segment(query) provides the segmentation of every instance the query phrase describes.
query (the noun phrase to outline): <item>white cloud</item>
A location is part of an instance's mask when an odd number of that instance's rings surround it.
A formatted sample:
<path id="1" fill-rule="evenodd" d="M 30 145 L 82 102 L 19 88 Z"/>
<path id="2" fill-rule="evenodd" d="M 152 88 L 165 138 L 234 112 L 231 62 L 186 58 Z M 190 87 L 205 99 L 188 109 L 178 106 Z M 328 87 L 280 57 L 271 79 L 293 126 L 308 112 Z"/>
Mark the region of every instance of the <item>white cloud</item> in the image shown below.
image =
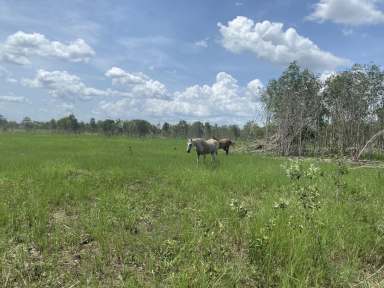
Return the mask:
<path id="1" fill-rule="evenodd" d="M 17 96 L 11 96 L 5 95 L 7 96 L 0 96 L 0 102 L 5 102 L 20 103 L 27 102 L 26 98 L 25 97 Z"/>
<path id="2" fill-rule="evenodd" d="M 247 90 L 246 92 L 248 97 L 253 101 L 259 101 L 264 88 L 263 84 L 262 83 L 259 79 L 257 79 L 250 81 L 247 85 Z"/>
<path id="3" fill-rule="evenodd" d="M 85 100 L 89 100 L 93 97 L 98 96 L 106 96 L 110 95 L 111 91 L 106 91 L 86 86 L 81 80 L 78 76 L 70 74 L 65 71 L 46 71 L 41 69 L 38 70 L 34 79 L 25 79 L 21 82 L 24 86 L 28 86 L 34 88 L 41 88 L 46 89 L 51 96 L 67 101 L 73 101 L 77 99 Z"/>
<path id="4" fill-rule="evenodd" d="M 19 31 L 7 37 L 6 41 L 0 45 L 0 60 L 21 65 L 25 65 L 30 63 L 30 57 L 35 56 L 50 57 L 54 57 L 74 62 L 85 62 L 89 60 L 89 58 L 95 55 L 94 51 L 82 38 L 66 44 L 56 41 L 49 41 L 43 34 L 35 33 L 27 33 Z"/>
<path id="5" fill-rule="evenodd" d="M 222 36 L 222 46 L 233 53 L 252 52 L 259 58 L 275 63 L 285 65 L 296 60 L 301 65 L 316 70 L 332 70 L 338 67 L 350 64 L 349 60 L 338 57 L 329 52 L 323 51 L 314 43 L 309 39 L 299 35 L 294 28 L 289 28 L 284 32 L 282 23 L 275 23 L 267 21 L 256 23 L 250 19 L 242 16 L 238 16 L 226 25 L 218 23 L 219 29 Z"/>
<path id="6" fill-rule="evenodd" d="M 141 98 L 140 96 L 128 98 L 124 98 L 115 102 L 101 101 L 99 104 L 99 110 L 110 117 L 140 117 L 167 120 L 184 119 L 189 120 L 232 121 L 239 122 L 257 117 L 261 110 L 260 96 L 263 89 L 263 86 L 260 80 L 256 79 L 248 83 L 246 87 L 241 87 L 235 78 L 224 72 L 219 72 L 216 77 L 216 81 L 211 85 L 196 85 L 188 87 L 184 90 L 173 93 L 171 98 Z M 119 75 L 118 70 L 114 70 Z"/>
<path id="7" fill-rule="evenodd" d="M 212 86 L 206 85 L 201 86 L 197 85 L 186 88 L 184 91 L 175 93 L 175 97 L 174 101 L 177 103 L 184 103 L 195 108 L 187 112 L 193 115 L 209 117 L 219 117 L 223 115 L 241 116 L 246 117 L 257 113 L 257 100 L 254 94 L 258 92 L 260 93 L 262 88 L 260 80 L 253 80 L 245 87 L 240 87 L 236 79 L 224 72 L 217 73 L 215 84 L 214 82 Z M 260 87 L 256 87 L 255 83 L 259 83 Z M 185 107 L 187 105 L 182 105 L 181 107 Z"/>
<path id="8" fill-rule="evenodd" d="M 320 0 L 320 2 L 315 5 L 315 10 L 307 19 L 320 22 L 327 21 L 331 21 L 340 24 L 350 25 L 354 25 L 375 24 L 384 23 L 384 13 L 377 8 L 376 3 L 380 1 L 376 0 Z"/>
<path id="9" fill-rule="evenodd" d="M 344 36 L 349 36 L 353 34 L 354 32 L 352 29 L 344 28 L 341 30 Z"/>
<path id="10" fill-rule="evenodd" d="M 75 105 L 72 103 L 67 103 L 63 102 L 56 106 L 59 110 L 61 110 L 64 114 L 69 115 L 67 114 L 71 114 L 73 113 L 75 109 Z"/>
<path id="11" fill-rule="evenodd" d="M 98 108 L 105 114 L 110 117 L 120 117 L 125 116 L 134 117 L 137 115 L 141 115 L 141 113 L 145 113 L 145 111 L 140 111 L 140 107 L 144 106 L 144 102 L 129 98 L 124 98 L 122 99 L 117 100 L 119 101 L 114 102 L 103 100 L 99 102 L 99 106 Z"/>
<path id="12" fill-rule="evenodd" d="M 14 78 L 10 77 L 9 77 L 5 79 L 7 81 L 5 82 L 12 83 L 18 83 L 18 80 Z"/>
<path id="13" fill-rule="evenodd" d="M 338 74 L 334 71 L 325 71 L 323 72 L 319 75 L 319 80 L 323 83 L 327 82 L 325 81 L 332 77 Z"/>
<path id="14" fill-rule="evenodd" d="M 245 4 L 242 2 L 235 2 L 235 6 L 242 6 Z"/>
<path id="15" fill-rule="evenodd" d="M 196 47 L 203 48 L 208 48 L 208 38 L 206 39 L 200 40 L 195 42 L 194 44 Z"/>
<path id="16" fill-rule="evenodd" d="M 6 82 L 11 83 L 17 83 L 18 81 L 14 78 L 13 77 L 12 73 L 9 71 L 4 67 L 0 66 L 0 79 L 4 79 Z"/>
<path id="17" fill-rule="evenodd" d="M 162 83 L 156 80 L 152 79 L 143 73 L 133 73 L 127 72 L 122 69 L 118 67 L 113 67 L 104 74 L 108 77 L 112 79 L 113 85 L 121 85 L 126 91 L 127 96 L 135 97 L 148 98 L 167 98 L 167 91 L 166 86 Z"/>

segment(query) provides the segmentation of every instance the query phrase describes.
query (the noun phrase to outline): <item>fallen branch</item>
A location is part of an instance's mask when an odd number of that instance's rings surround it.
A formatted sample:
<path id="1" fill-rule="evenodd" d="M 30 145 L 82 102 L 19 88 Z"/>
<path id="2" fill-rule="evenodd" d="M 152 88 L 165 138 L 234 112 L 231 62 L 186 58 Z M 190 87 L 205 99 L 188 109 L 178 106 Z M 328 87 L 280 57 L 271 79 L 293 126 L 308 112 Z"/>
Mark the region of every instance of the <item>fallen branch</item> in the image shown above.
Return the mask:
<path id="1" fill-rule="evenodd" d="M 384 134 L 384 130 L 382 130 L 376 133 L 376 134 L 372 136 L 364 146 L 353 160 L 358 161 L 361 156 L 367 147 L 371 144 L 380 136 Z"/>

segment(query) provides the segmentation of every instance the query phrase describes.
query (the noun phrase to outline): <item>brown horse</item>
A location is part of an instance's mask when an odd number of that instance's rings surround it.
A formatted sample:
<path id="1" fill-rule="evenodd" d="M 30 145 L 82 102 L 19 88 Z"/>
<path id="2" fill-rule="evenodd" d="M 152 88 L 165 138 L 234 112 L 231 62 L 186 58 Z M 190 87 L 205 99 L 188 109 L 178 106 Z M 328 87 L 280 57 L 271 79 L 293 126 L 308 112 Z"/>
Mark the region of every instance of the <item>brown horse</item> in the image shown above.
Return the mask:
<path id="1" fill-rule="evenodd" d="M 226 138 L 218 139 L 214 137 L 212 138 L 219 142 L 219 149 L 221 149 L 225 151 L 227 156 L 229 154 L 229 150 L 230 146 L 234 146 L 235 142 L 228 138 Z"/>

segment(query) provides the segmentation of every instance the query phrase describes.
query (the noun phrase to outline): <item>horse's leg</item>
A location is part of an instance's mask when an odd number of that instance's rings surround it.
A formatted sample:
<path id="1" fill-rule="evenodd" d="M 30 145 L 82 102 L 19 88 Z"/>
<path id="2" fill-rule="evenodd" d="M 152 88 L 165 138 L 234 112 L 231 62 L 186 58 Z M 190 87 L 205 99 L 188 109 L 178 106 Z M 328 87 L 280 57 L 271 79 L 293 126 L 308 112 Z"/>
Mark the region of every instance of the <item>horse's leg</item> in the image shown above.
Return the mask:
<path id="1" fill-rule="evenodd" d="M 197 166 L 199 166 L 199 161 L 200 155 L 201 154 L 197 153 Z"/>
<path id="2" fill-rule="evenodd" d="M 212 161 L 215 161 L 216 159 L 216 153 L 214 152 L 211 153 Z"/>
<path id="3" fill-rule="evenodd" d="M 229 147 L 226 147 L 225 151 L 227 156 L 229 153 Z"/>

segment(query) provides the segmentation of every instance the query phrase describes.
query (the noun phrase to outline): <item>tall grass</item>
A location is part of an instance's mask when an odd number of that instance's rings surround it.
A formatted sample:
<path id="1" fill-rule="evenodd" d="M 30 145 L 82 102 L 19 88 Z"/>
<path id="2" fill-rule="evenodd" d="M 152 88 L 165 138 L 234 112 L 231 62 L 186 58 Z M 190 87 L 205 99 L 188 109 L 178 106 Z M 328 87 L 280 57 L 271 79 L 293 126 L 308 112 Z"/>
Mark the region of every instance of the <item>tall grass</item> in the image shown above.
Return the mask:
<path id="1" fill-rule="evenodd" d="M 352 168 L 334 164 L 314 163 L 320 169 L 314 177 L 307 173 L 314 161 L 297 162 L 299 178 L 286 173 L 295 163 L 284 166 L 289 160 L 258 155 L 234 154 L 227 157 L 221 152 L 218 163 L 214 164 L 208 159 L 197 168 L 195 155 L 185 153 L 185 141 L 179 140 L 110 138 L 95 136 L 0 134 L 0 282 L 2 287 L 99 287 L 336 287 L 379 285 L 384 276 L 380 269 L 384 263 L 384 220 L 383 203 L 384 171 L 378 169 Z"/>

